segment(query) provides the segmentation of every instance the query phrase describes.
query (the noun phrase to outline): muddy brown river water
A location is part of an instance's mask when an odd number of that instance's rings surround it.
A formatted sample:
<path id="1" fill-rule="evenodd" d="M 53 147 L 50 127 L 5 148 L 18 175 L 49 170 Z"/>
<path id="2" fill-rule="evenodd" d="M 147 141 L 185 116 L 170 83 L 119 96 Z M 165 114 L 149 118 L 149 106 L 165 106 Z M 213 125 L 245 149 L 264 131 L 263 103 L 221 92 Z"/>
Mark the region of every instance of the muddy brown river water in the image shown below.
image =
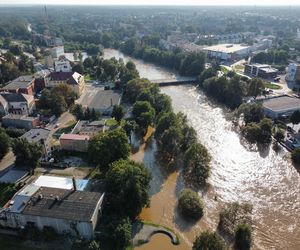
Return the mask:
<path id="1" fill-rule="evenodd" d="M 153 177 L 150 193 L 151 197 L 151 206 L 142 211 L 141 218 L 173 228 L 180 237 L 182 243 L 178 246 L 173 246 L 164 235 L 155 235 L 149 243 L 135 249 L 146 250 L 190 249 L 195 238 L 200 232 L 206 229 L 215 230 L 218 222 L 218 213 L 225 203 L 234 201 L 251 203 L 253 207 L 254 231 L 254 244 L 253 249 L 287 249 L 296 250 L 300 249 L 300 175 L 293 165 L 289 161 L 287 151 L 281 150 L 278 154 L 270 148 L 260 152 L 256 150 L 250 150 L 241 143 L 239 135 L 232 128 L 232 123 L 225 119 L 227 112 L 210 102 L 204 94 L 192 85 L 163 87 L 161 91 L 172 98 L 174 110 L 178 112 L 180 111 L 187 115 L 189 122 L 197 132 L 199 139 L 208 149 L 212 156 L 212 169 L 208 190 L 199 192 L 205 203 L 205 213 L 202 219 L 194 224 L 190 224 L 181 218 L 176 209 L 176 202 L 178 194 L 184 185 L 180 172 L 166 173 L 163 167 L 158 165 L 155 160 L 156 145 L 154 141 L 146 146 L 144 144 L 137 153 L 132 156 L 133 160 L 142 161 L 151 172 Z M 164 76 L 166 70 L 153 66 L 153 70 L 157 75 L 162 69 Z M 151 74 L 146 71 L 141 76 L 151 78 Z M 159 75 L 155 79 L 162 79 Z M 143 63 L 141 60 L 134 63 Z"/>

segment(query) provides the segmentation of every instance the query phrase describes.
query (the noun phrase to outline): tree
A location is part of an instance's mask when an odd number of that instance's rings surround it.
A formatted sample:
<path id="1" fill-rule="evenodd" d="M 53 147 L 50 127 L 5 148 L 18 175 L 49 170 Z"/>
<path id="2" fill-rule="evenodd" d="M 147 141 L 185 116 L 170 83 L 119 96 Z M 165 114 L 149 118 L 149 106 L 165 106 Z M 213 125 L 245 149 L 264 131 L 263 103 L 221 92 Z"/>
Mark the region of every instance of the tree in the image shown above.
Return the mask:
<path id="1" fill-rule="evenodd" d="M 247 95 L 250 96 L 254 97 L 254 100 L 257 96 L 261 95 L 264 89 L 264 84 L 262 80 L 258 78 L 254 78 L 250 80 L 249 86 L 247 91 Z"/>
<path id="2" fill-rule="evenodd" d="M 84 68 L 83 63 L 79 62 L 81 63 L 76 64 L 72 67 L 72 71 L 75 72 L 76 72 L 83 75 L 84 73 Z"/>
<path id="3" fill-rule="evenodd" d="M 130 80 L 126 85 L 124 95 L 129 102 L 134 103 L 136 100 L 139 94 L 144 90 L 148 89 L 153 85 L 148 79 L 142 78 L 138 78 L 136 79 Z"/>
<path id="4" fill-rule="evenodd" d="M 292 161 L 297 164 L 300 164 L 300 148 L 297 148 L 292 151 L 292 156 L 291 154 L 292 158 Z"/>
<path id="5" fill-rule="evenodd" d="M 101 250 L 99 243 L 97 241 L 93 240 L 94 241 L 91 241 L 88 247 L 88 250 Z"/>
<path id="6" fill-rule="evenodd" d="M 128 139 L 126 134 L 123 129 L 117 129 L 117 130 L 104 133 L 100 133 L 94 136 L 90 141 L 88 149 L 88 156 L 91 163 L 99 164 L 102 170 L 107 170 L 109 165 L 111 163 L 120 159 L 127 159 L 129 155 L 130 151 L 130 146 L 128 143 Z"/>
<path id="7" fill-rule="evenodd" d="M 115 105 L 113 106 L 112 117 L 115 118 L 116 121 L 120 124 L 120 123 L 124 116 L 124 112 L 122 107 L 119 105 Z"/>
<path id="8" fill-rule="evenodd" d="M 237 227 L 235 235 L 235 244 L 237 249 L 240 250 L 248 250 L 251 248 L 252 236 L 251 228 L 248 224 L 244 223 L 242 223 L 237 226 Z"/>
<path id="9" fill-rule="evenodd" d="M 34 171 L 32 170 L 37 167 L 40 157 L 41 159 L 42 153 L 42 146 L 38 144 L 29 142 L 24 138 L 18 138 L 13 141 L 12 146 L 13 152 L 16 157 L 15 164 L 18 166 L 24 166 L 28 167 L 30 171 Z"/>
<path id="10" fill-rule="evenodd" d="M 209 153 L 205 147 L 201 144 L 199 143 L 195 143 L 191 145 L 190 146 L 184 155 L 184 171 L 186 178 L 192 182 L 192 183 L 197 185 L 201 185 L 205 184 L 208 177 L 209 177 L 210 171 L 210 163 L 211 157 Z"/>
<path id="11" fill-rule="evenodd" d="M 83 108 L 81 104 L 76 104 L 72 107 L 71 112 L 74 116 L 75 116 L 77 120 L 83 120 L 84 118 L 84 113 Z"/>
<path id="12" fill-rule="evenodd" d="M 300 110 L 297 110 L 293 112 L 290 118 L 290 122 L 294 125 L 295 124 L 299 124 L 300 122 Z"/>
<path id="13" fill-rule="evenodd" d="M 203 210 L 204 206 L 202 201 L 199 197 L 197 193 L 190 189 L 186 189 L 182 190 L 179 196 L 178 202 L 178 206 L 179 210 L 185 218 L 198 219 L 202 217 L 203 215 Z"/>
<path id="14" fill-rule="evenodd" d="M 128 160 L 120 160 L 111 164 L 110 168 L 106 175 L 106 193 L 107 199 L 110 209 L 114 210 L 117 214 L 128 216 L 133 219 L 140 213 L 143 207 L 149 203 L 149 197 L 148 193 L 151 176 L 148 170 L 144 166 L 143 164 Z"/>
<path id="15" fill-rule="evenodd" d="M 10 138 L 4 131 L 0 131 L 0 160 L 8 153 L 10 145 Z"/>
<path id="16" fill-rule="evenodd" d="M 285 136 L 284 131 L 281 129 L 277 129 L 277 130 L 274 135 L 274 139 L 275 138 L 277 142 L 282 142 L 284 140 Z"/>
<path id="17" fill-rule="evenodd" d="M 136 101 L 133 107 L 133 111 L 132 112 L 136 122 L 143 130 L 147 130 L 148 126 L 152 124 L 154 120 L 155 116 L 155 111 L 154 109 L 149 102 L 145 101 Z"/>
<path id="18" fill-rule="evenodd" d="M 108 217 L 104 225 L 102 226 L 103 230 L 101 230 L 100 237 L 100 241 L 107 245 L 108 249 L 123 250 L 129 245 L 131 238 L 132 230 L 132 226 L 129 218 L 127 217 L 121 218 L 114 216 L 108 216 Z"/>
<path id="19" fill-rule="evenodd" d="M 214 232 L 204 231 L 197 237 L 193 245 L 193 250 L 223 250 L 227 249 L 225 244 L 221 237 L 216 233 Z"/>

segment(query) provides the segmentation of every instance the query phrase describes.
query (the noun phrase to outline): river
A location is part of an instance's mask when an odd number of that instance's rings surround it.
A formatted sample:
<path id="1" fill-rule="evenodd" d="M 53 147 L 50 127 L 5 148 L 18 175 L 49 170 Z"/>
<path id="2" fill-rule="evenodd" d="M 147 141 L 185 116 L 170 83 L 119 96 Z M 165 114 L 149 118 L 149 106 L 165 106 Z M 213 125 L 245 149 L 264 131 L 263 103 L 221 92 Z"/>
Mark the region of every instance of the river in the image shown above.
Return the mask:
<path id="1" fill-rule="evenodd" d="M 226 119 L 227 112 L 220 107 L 210 102 L 202 92 L 190 85 L 184 86 L 176 86 L 164 87 L 160 90 L 172 98 L 174 110 L 178 112 L 180 111 L 187 115 L 189 122 L 195 129 L 200 140 L 208 149 L 212 156 L 212 170 L 208 190 L 199 192 L 205 203 L 205 214 L 197 223 L 191 224 L 182 219 L 176 209 L 176 202 L 178 194 L 184 185 L 181 174 L 177 172 L 167 174 L 161 166 L 157 165 L 155 158 L 156 146 L 155 142 L 149 144 L 132 156 L 134 160 L 143 161 L 152 174 L 153 178 L 150 191 L 151 199 L 151 206 L 143 210 L 140 218 L 174 228 L 180 237 L 182 243 L 178 246 L 173 246 L 163 237 L 153 237 L 153 241 L 135 249 L 139 250 L 190 249 L 195 238 L 200 232 L 206 229 L 215 230 L 218 222 L 218 215 L 221 208 L 229 201 L 247 202 L 253 204 L 254 234 L 254 244 L 253 249 L 300 249 L 300 175 L 288 158 L 287 152 L 283 150 L 277 153 L 270 148 L 262 152 L 249 149 L 242 144 L 239 136 L 232 128 L 232 123 Z M 160 79 L 169 74 L 175 74 L 147 63 L 147 67 L 152 70 L 140 71 L 140 75 L 151 79 L 154 71 L 156 79 Z M 143 61 L 134 60 L 139 70 L 143 66 Z M 113 55 L 124 55 L 114 51 Z M 111 56 L 106 52 L 106 57 Z"/>

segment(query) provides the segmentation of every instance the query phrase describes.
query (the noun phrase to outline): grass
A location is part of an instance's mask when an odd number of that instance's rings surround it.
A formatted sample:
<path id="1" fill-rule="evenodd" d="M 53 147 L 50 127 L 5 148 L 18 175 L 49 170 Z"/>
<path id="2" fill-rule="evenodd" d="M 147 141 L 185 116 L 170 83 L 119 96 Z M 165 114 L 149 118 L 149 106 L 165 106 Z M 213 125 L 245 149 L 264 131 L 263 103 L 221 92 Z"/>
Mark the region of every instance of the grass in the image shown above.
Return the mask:
<path id="1" fill-rule="evenodd" d="M 118 124 L 118 122 L 113 118 L 109 119 L 108 118 L 105 122 L 105 125 L 111 127 L 119 125 Z"/>
<path id="2" fill-rule="evenodd" d="M 282 88 L 280 85 L 270 83 L 264 83 L 264 87 L 267 88 L 275 90 L 283 89 Z"/>
<path id="3" fill-rule="evenodd" d="M 244 65 L 236 65 L 235 67 L 234 65 L 234 70 L 240 72 L 244 72 L 244 67 L 245 69 Z"/>
<path id="4" fill-rule="evenodd" d="M 86 74 L 84 77 L 85 81 L 91 81 L 95 79 L 90 75 L 90 74 Z"/>
<path id="5" fill-rule="evenodd" d="M 1 207 L 5 205 L 7 202 L 7 201 L 11 199 L 14 194 L 18 191 L 18 189 L 15 184 L 4 183 L 0 183 L 0 205 Z"/>
<path id="6" fill-rule="evenodd" d="M 70 133 L 76 124 L 76 121 L 69 121 L 66 125 L 66 127 L 61 128 L 56 131 L 53 135 L 54 137 L 58 139 L 59 138 L 61 134 L 66 133 Z"/>
<path id="7" fill-rule="evenodd" d="M 221 67 L 221 71 L 225 74 L 226 74 L 230 71 L 228 69 L 222 66 Z"/>

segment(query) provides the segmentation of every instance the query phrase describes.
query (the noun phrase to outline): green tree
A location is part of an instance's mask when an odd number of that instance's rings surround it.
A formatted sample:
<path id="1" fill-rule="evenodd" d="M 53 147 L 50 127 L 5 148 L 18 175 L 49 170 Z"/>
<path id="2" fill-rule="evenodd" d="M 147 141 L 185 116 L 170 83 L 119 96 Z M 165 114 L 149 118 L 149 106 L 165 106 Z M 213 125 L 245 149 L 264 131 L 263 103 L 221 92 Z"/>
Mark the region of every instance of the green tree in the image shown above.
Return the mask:
<path id="1" fill-rule="evenodd" d="M 120 123 L 124 116 L 124 112 L 123 108 L 119 105 L 115 105 L 113 106 L 112 117 L 115 118 L 116 121 L 120 124 Z"/>
<path id="2" fill-rule="evenodd" d="M 224 242 L 220 236 L 218 234 L 214 232 L 204 231 L 197 237 L 193 245 L 193 250 L 223 250 L 227 249 L 227 248 Z"/>
<path id="3" fill-rule="evenodd" d="M 300 148 L 297 148 L 293 150 L 292 153 L 291 158 L 292 156 L 292 161 L 297 164 L 300 164 Z"/>
<path id="4" fill-rule="evenodd" d="M 202 200 L 201 200 L 196 192 L 190 189 L 185 189 L 181 191 L 181 192 L 178 199 L 178 206 L 179 210 L 185 218 L 198 219 L 202 217 L 203 216 L 203 212 L 204 206 Z"/>
<path id="5" fill-rule="evenodd" d="M 201 185 L 205 184 L 208 177 L 209 177 L 210 171 L 210 163 L 211 157 L 209 153 L 205 147 L 201 144 L 199 143 L 195 143 L 191 145 L 190 146 L 184 155 L 184 171 L 186 178 L 192 182 L 192 183 L 197 185 Z"/>
<path id="6" fill-rule="evenodd" d="M 72 107 L 71 112 L 74 116 L 75 116 L 77 120 L 83 120 L 84 118 L 84 112 L 83 108 L 81 104 L 76 104 Z"/>
<path id="7" fill-rule="evenodd" d="M 293 112 L 290 118 L 290 122 L 294 125 L 295 124 L 299 124 L 300 122 L 300 110 L 297 110 Z"/>
<path id="8" fill-rule="evenodd" d="M 104 133 L 100 133 L 94 136 L 90 141 L 88 149 L 88 156 L 91 163 L 99 164 L 102 170 L 107 170 L 109 165 L 111 163 L 120 159 L 127 159 L 129 155 L 130 151 L 130 146 L 128 143 L 128 139 L 126 134 L 123 129 L 117 129 L 117 130 Z"/>
<path id="9" fill-rule="evenodd" d="M 106 175 L 106 194 L 107 200 L 110 206 L 110 209 L 115 210 L 118 214 L 128 216 L 133 219 L 139 214 L 144 206 L 148 205 L 149 201 L 149 197 L 148 193 L 151 176 L 148 170 L 142 164 L 127 160 L 120 160 L 111 164 L 111 166 Z"/>
<path id="10" fill-rule="evenodd" d="M 248 250 L 251 248 L 252 236 L 252 232 L 251 228 L 248 224 L 244 223 L 238 225 L 236 230 L 235 237 L 235 243 L 237 250 Z"/>
<path id="11" fill-rule="evenodd" d="M 148 126 L 152 124 L 154 120 L 155 116 L 155 111 L 154 109 L 149 102 L 145 101 L 136 101 L 133 107 L 133 111 L 132 112 L 136 122 L 143 130 L 147 130 Z"/>
<path id="12" fill-rule="evenodd" d="M 15 164 L 18 166 L 24 166 L 28 167 L 31 172 L 37 167 L 40 157 L 41 159 L 42 153 L 42 146 L 38 144 L 29 142 L 24 138 L 18 138 L 13 141 L 12 146 L 13 152 L 16 157 Z"/>
<path id="13" fill-rule="evenodd" d="M 126 85 L 124 95 L 129 102 L 134 103 L 136 100 L 139 94 L 144 90 L 148 89 L 153 85 L 148 79 L 142 78 L 137 78 L 139 79 L 134 79 L 129 81 Z"/>
<path id="14" fill-rule="evenodd" d="M 247 95 L 250 96 L 254 97 L 254 100 L 257 96 L 261 95 L 264 89 L 264 84 L 262 80 L 258 78 L 254 78 L 250 80 L 249 86 L 247 90 Z"/>
<path id="15" fill-rule="evenodd" d="M 72 68 L 72 71 L 75 72 L 76 72 L 82 75 L 84 74 L 84 67 L 83 63 L 77 63 L 79 64 L 75 64 Z"/>
<path id="16" fill-rule="evenodd" d="M 274 139 L 275 138 L 277 142 L 282 142 L 284 140 L 285 136 L 284 131 L 281 129 L 277 129 L 277 130 L 274 135 Z"/>
<path id="17" fill-rule="evenodd" d="M 10 138 L 4 131 L 0 131 L 0 160 L 8 153 L 10 145 Z"/>

